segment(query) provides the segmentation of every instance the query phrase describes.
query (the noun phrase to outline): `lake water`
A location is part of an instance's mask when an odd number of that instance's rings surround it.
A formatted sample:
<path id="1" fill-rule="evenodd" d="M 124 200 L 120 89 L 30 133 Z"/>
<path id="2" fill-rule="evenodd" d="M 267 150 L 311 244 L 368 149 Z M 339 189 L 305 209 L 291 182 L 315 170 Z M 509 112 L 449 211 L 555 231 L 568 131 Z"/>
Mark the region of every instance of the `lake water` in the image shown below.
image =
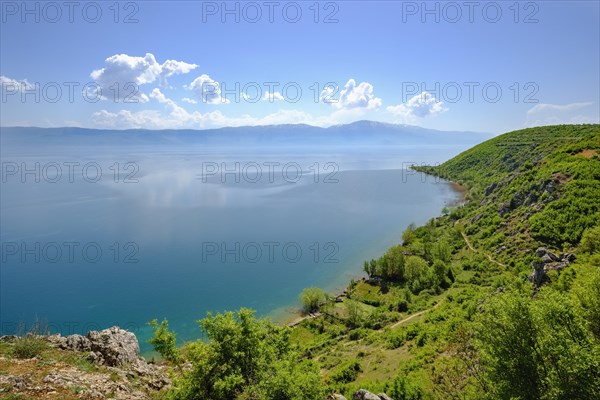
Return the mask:
<path id="1" fill-rule="evenodd" d="M 182 341 L 199 336 L 197 321 L 211 311 L 235 310 L 243 306 L 280 319 L 298 304 L 298 295 L 304 287 L 317 286 L 334 292 L 346 286 L 350 279 L 362 276 L 362 261 L 381 255 L 388 246 L 397 243 L 409 223 L 422 224 L 460 197 L 447 183 L 406 171 L 407 162 L 439 163 L 464 150 L 456 147 L 430 148 L 335 148 L 315 149 L 211 149 L 181 148 L 161 149 L 3 149 L 1 208 L 2 262 L 0 272 L 1 333 L 13 333 L 22 324 L 28 326 L 35 321 L 63 334 L 78 333 L 119 325 L 136 332 L 144 351 L 150 331 L 145 322 L 166 317 Z"/>

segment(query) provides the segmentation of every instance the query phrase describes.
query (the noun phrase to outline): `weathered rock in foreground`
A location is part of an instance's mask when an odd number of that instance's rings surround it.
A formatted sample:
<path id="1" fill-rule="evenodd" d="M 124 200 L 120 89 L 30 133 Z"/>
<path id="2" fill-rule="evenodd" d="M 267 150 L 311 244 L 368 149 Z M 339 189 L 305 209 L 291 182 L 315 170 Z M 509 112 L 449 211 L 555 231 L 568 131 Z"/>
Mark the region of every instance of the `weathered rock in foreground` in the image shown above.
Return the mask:
<path id="1" fill-rule="evenodd" d="M 355 393 L 354 394 L 352 400 L 393 400 L 385 394 L 381 393 L 381 394 L 376 395 L 364 389 L 361 389 Z"/>
<path id="2" fill-rule="evenodd" d="M 540 257 L 541 261 L 534 261 L 532 265 L 534 269 L 527 279 L 538 287 L 550 280 L 547 273 L 552 270 L 560 272 L 576 259 L 572 253 L 565 253 L 558 255 L 555 254 L 543 247 L 539 247 L 535 252 L 537 257 Z"/>
<path id="3" fill-rule="evenodd" d="M 135 363 L 140 360 L 140 351 L 138 342 L 136 337 L 133 333 L 117 327 L 113 327 L 100 331 L 91 331 L 87 333 L 87 338 L 91 344 L 91 356 L 96 358 L 96 362 L 110 366 L 118 366 Z"/>
<path id="4" fill-rule="evenodd" d="M 339 394 L 333 394 L 328 397 L 328 400 L 347 400 L 343 395 Z"/>
<path id="5" fill-rule="evenodd" d="M 53 335 L 46 338 L 61 349 L 82 352 L 90 352 L 88 359 L 97 365 L 116 366 L 121 366 L 136 363 L 141 360 L 139 345 L 137 339 L 133 333 L 115 326 L 101 331 L 91 331 L 85 336 L 76 334 L 63 337 L 60 335 Z"/>
<path id="6" fill-rule="evenodd" d="M 85 336 L 76 334 L 63 337 L 59 334 L 42 337 L 54 346 L 65 351 L 83 353 L 78 357 L 85 358 L 97 365 L 92 370 L 73 364 L 68 364 L 61 361 L 52 361 L 53 368 L 35 380 L 30 372 L 23 375 L 22 371 L 37 370 L 42 359 L 36 358 L 20 360 L 14 359 L 9 362 L 15 364 L 14 372 L 10 369 L 4 374 L 0 374 L 0 385 L 12 393 L 34 393 L 41 398 L 77 388 L 79 395 L 86 399 L 151 400 L 160 395 L 160 391 L 169 387 L 171 383 L 165 367 L 147 363 L 140 355 L 139 345 L 136 336 L 130 332 L 115 326 L 101 331 L 91 331 Z M 393 400 L 384 393 L 376 395 L 361 388 L 352 396 L 352 400 Z M 329 400 L 347 400 L 342 394 L 329 395 Z M 17 336 L 2 336 L 0 340 L 10 342 L 16 340 Z M 7 361 L 4 357 L 0 357 L 0 360 Z"/>
<path id="7" fill-rule="evenodd" d="M 383 393 L 376 395 L 364 389 L 360 389 L 360 390 L 353 394 L 352 400 L 394 400 Z M 339 394 L 333 394 L 328 397 L 328 400 L 347 400 L 343 395 Z"/>
<path id="8" fill-rule="evenodd" d="M 0 358 L 8 363 L 6 374 L 0 374 L 0 385 L 12 393 L 35 393 L 37 398 L 46 398 L 45 395 L 60 393 L 77 388 L 79 395 L 86 399 L 146 400 L 154 399 L 161 389 L 165 389 L 171 384 L 165 367 L 147 363 L 140 355 L 139 344 L 134 334 L 116 326 L 102 331 L 91 331 L 85 336 L 75 334 L 64 337 L 58 334 L 44 337 L 51 345 L 65 351 L 83 353 L 78 357 L 85 358 L 97 365 L 92 371 L 77 364 L 70 364 L 56 360 L 51 362 L 52 368 L 35 382 L 30 371 L 39 370 L 42 359 L 36 358 L 20 360 Z M 2 338 L 8 342 L 16 340 L 16 338 L 6 336 Z"/>

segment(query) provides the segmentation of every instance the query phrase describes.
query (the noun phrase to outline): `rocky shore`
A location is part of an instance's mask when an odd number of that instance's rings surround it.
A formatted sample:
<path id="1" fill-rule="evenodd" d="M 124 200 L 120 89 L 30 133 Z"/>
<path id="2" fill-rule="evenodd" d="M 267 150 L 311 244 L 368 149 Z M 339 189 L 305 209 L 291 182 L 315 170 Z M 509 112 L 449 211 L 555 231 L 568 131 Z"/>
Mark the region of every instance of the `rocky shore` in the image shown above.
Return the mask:
<path id="1" fill-rule="evenodd" d="M 21 394 L 35 398 L 54 399 L 96 399 L 143 400 L 160 398 L 160 392 L 171 386 L 167 367 L 150 363 L 140 356 L 139 344 L 134 334 L 118 327 L 112 327 L 101 331 L 90 331 L 86 336 L 78 335 L 62 336 L 58 334 L 37 337 L 47 342 L 49 349 L 53 351 L 51 356 L 38 356 L 28 359 L 8 357 L 3 353 L 0 358 L 0 398 L 3 393 L 15 395 Z M 20 338 L 15 336 L 0 336 L 0 343 L 8 348 Z"/>
<path id="2" fill-rule="evenodd" d="M 85 336 L 76 334 L 67 336 L 58 334 L 34 337 L 45 342 L 53 355 L 40 355 L 30 358 L 19 358 L 8 356 L 5 350 L 21 339 L 17 336 L 0 336 L 0 373 L 0 398 L 6 394 L 17 396 L 24 395 L 28 398 L 101 400 L 105 399 L 128 400 L 158 400 L 171 385 L 170 367 L 149 362 L 140 356 L 140 348 L 136 337 L 133 333 L 115 326 L 101 331 L 90 331 Z M 351 400 L 393 400 L 383 392 L 377 395 L 362 389 L 353 394 Z M 328 400 L 349 400 L 340 394 L 331 394 Z"/>

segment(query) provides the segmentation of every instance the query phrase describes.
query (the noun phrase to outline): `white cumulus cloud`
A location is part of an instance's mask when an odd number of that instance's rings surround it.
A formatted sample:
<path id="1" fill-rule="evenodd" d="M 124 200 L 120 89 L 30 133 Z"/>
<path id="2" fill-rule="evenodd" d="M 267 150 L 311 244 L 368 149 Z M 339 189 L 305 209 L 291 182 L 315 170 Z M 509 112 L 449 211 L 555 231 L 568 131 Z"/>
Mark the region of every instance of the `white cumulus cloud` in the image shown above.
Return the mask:
<path id="1" fill-rule="evenodd" d="M 263 96 L 261 100 L 268 101 L 273 104 L 275 101 L 284 101 L 285 99 L 283 95 L 279 92 L 276 91 L 272 92 L 266 91 Z"/>
<path id="2" fill-rule="evenodd" d="M 200 100 L 202 103 L 215 104 L 227 104 L 231 102 L 226 98 L 221 96 L 221 88 L 220 83 L 214 80 L 208 74 L 202 74 L 191 82 L 186 88 L 192 90 Z"/>
<path id="3" fill-rule="evenodd" d="M 125 100 L 144 102 L 148 101 L 148 97 L 139 90 L 139 86 L 149 84 L 158 81 L 161 86 L 167 86 L 167 78 L 177 74 L 186 74 L 197 68 L 197 65 L 175 60 L 167 60 L 162 64 L 158 62 L 151 52 L 142 57 L 119 54 L 106 58 L 104 67 L 92 71 L 90 76 L 98 85 L 96 92 L 106 99 L 113 99 L 114 101 Z"/>
<path id="4" fill-rule="evenodd" d="M 0 78 L 0 86 L 2 91 L 7 94 L 12 93 L 18 93 L 22 92 L 26 90 L 33 90 L 35 86 L 27 81 L 27 79 L 19 80 L 13 79 L 2 75 Z"/>
<path id="5" fill-rule="evenodd" d="M 423 92 L 409 99 L 409 100 L 402 104 L 394 106 L 389 106 L 385 109 L 406 122 L 414 122 L 416 118 L 425 118 L 429 116 L 433 116 L 448 110 L 446 109 L 441 101 L 439 101 L 427 91 L 423 91 Z"/>
<path id="6" fill-rule="evenodd" d="M 331 86 L 326 86 L 321 93 L 321 99 L 323 102 L 331 104 L 335 108 L 340 109 L 353 109 L 357 108 L 368 109 L 376 109 L 382 105 L 382 100 L 374 96 L 373 86 L 367 82 L 362 82 L 357 85 L 355 79 L 349 79 L 343 89 L 335 88 Z"/>
<path id="7" fill-rule="evenodd" d="M 91 119 L 92 127 L 101 128 L 128 129 L 134 128 L 155 129 L 181 129 L 185 128 L 198 129 L 216 128 L 230 126 L 251 126 L 285 124 L 306 124 L 318 126 L 328 126 L 352 122 L 365 113 L 366 109 L 335 110 L 332 114 L 321 116 L 315 116 L 302 110 L 292 109 L 281 109 L 275 112 L 262 116 L 256 116 L 245 114 L 238 116 L 228 116 L 217 110 L 203 113 L 197 110 L 190 112 L 165 95 L 159 88 L 154 88 L 148 97 L 152 100 L 164 106 L 164 111 L 150 109 L 139 111 L 122 110 L 115 112 L 103 110 L 94 113 Z"/>

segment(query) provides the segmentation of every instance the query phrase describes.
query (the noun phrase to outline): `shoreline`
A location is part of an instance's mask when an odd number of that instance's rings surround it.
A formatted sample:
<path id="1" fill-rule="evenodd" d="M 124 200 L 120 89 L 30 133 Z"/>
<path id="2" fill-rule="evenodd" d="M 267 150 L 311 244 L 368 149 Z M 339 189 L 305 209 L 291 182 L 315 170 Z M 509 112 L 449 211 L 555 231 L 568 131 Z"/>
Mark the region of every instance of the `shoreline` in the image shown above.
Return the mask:
<path id="1" fill-rule="evenodd" d="M 274 323 L 292 328 L 294 327 L 306 319 L 314 318 L 315 314 L 304 315 L 301 309 L 289 306 L 287 307 L 282 307 L 280 311 L 277 309 L 268 314 L 267 317 L 273 320 Z M 443 183 L 447 185 L 457 194 L 457 198 L 448 203 L 448 206 L 453 207 L 457 207 L 465 204 L 468 191 L 467 187 L 457 182 L 444 179 L 440 177 L 440 179 L 443 179 Z M 347 290 L 345 289 L 336 289 L 332 292 L 325 291 L 333 299 L 339 299 L 347 296 Z M 418 171 L 427 175 L 439 177 L 439 176 L 423 171 Z M 369 279 L 363 275 L 358 280 L 366 281 Z M 276 312 L 276 316 L 272 315 Z M 346 286 L 348 286 L 349 280 Z"/>
<path id="2" fill-rule="evenodd" d="M 331 279 L 331 285 L 325 285 L 324 290 L 333 299 L 345 297 L 348 286 L 353 279 L 357 281 L 368 279 L 362 269 L 362 261 L 355 260 L 351 263 L 356 266 Z M 296 302 L 278 307 L 260 316 L 271 320 L 275 323 L 282 326 L 294 326 L 308 317 L 303 312 L 296 296 Z M 452 189 L 450 193 L 446 192 L 446 196 L 448 200 L 443 202 L 447 206 L 457 206 L 464 202 L 468 191 L 466 187 L 456 182 L 440 179 L 439 183 Z M 153 351 L 148 348 L 147 340 L 151 335 L 147 327 L 144 325 L 132 332 L 134 333 L 142 345 L 142 354 L 145 358 L 149 355 L 153 355 Z M 373 254 L 375 258 L 382 256 L 389 247 L 398 244 L 398 239 L 385 248 L 381 244 L 381 249 L 376 249 Z M 198 339 L 198 335 L 180 342 L 182 344 Z M 441 213 L 443 205 L 440 203 L 440 209 L 437 210 L 437 214 L 429 217 L 434 218 Z M 434 175 L 424 172 L 428 175 L 434 176 Z M 405 229 L 407 225 L 403 227 Z"/>

